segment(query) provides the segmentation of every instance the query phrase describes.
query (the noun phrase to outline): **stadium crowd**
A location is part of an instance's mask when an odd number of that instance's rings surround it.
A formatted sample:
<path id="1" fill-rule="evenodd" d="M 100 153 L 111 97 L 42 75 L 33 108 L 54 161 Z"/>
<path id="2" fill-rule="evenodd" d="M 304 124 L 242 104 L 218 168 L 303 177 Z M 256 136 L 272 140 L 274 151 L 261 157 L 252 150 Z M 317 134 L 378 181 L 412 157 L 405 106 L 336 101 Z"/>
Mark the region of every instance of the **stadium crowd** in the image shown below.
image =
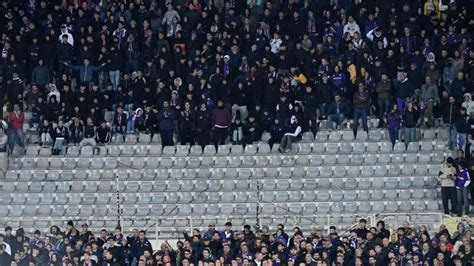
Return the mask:
<path id="1" fill-rule="evenodd" d="M 103 228 L 96 236 L 89 229 L 88 224 L 83 224 L 81 229 L 75 228 L 72 221 L 68 222 L 65 231 L 54 225 L 46 235 L 37 230 L 29 238 L 21 227 L 12 235 L 12 227 L 5 228 L 5 233 L 0 235 L 0 266 L 50 266 L 101 265 L 105 266 L 138 265 L 244 265 L 249 266 L 258 265 L 306 265 L 310 266 L 329 265 L 372 265 L 376 266 L 397 265 L 430 265 L 457 265 L 473 265 L 474 258 L 472 229 L 463 222 L 458 223 L 456 232 L 449 232 L 445 225 L 441 225 L 435 234 L 429 234 L 426 226 L 411 226 L 407 221 L 400 227 L 391 231 L 386 228 L 383 221 L 377 222 L 376 226 L 368 228 L 366 219 L 361 219 L 356 227 L 350 230 L 350 234 L 340 235 L 332 225 L 327 233 L 316 226 L 312 226 L 306 235 L 298 227 L 294 227 L 291 232 L 287 232 L 284 225 L 279 224 L 273 233 L 267 227 L 257 228 L 253 231 L 250 225 L 245 225 L 242 230 L 235 230 L 229 221 L 220 232 L 214 223 L 209 223 L 208 229 L 202 232 L 198 229 L 193 229 L 191 235 L 184 231 L 183 238 L 173 247 L 166 241 L 158 248 L 153 249 L 152 245 L 146 237 L 146 232 L 132 229 L 126 237 L 119 227 L 110 232 Z"/>
<path id="2" fill-rule="evenodd" d="M 9 139 L 10 149 L 17 143 L 24 147 L 23 123 L 29 122 L 33 130 L 37 130 L 43 146 L 52 146 L 55 154 L 61 153 L 63 143 L 93 145 L 110 142 L 112 135 L 141 132 L 161 135 L 162 145 L 174 145 L 173 134 L 181 144 L 223 144 L 229 136 L 233 143 L 251 143 L 260 139 L 262 132 L 271 132 L 270 144 L 282 142 L 280 151 L 284 152 L 307 131 L 317 132 L 320 121 L 327 119 L 328 129 L 341 128 L 343 121 L 354 119 L 352 127 L 355 137 L 359 127 L 368 132 L 368 116 L 380 118 L 379 127 L 387 127 L 393 144 L 397 140 L 399 131 L 403 127 L 405 143 L 415 141 L 415 127 L 433 127 L 441 117 L 448 132 L 447 142 L 450 148 L 461 147 L 472 140 L 470 136 L 474 106 L 471 95 L 474 78 L 474 51 L 472 47 L 472 12 L 467 12 L 473 0 L 390 0 L 311 0 L 269 1 L 256 0 L 240 1 L 207 0 L 143 1 L 100 1 L 96 0 L 60 1 L 30 0 L 26 1 L 2 1 L 0 8 L 1 89 L 0 100 L 8 105 Z M 32 112 L 32 118 L 27 122 L 22 111 Z"/>

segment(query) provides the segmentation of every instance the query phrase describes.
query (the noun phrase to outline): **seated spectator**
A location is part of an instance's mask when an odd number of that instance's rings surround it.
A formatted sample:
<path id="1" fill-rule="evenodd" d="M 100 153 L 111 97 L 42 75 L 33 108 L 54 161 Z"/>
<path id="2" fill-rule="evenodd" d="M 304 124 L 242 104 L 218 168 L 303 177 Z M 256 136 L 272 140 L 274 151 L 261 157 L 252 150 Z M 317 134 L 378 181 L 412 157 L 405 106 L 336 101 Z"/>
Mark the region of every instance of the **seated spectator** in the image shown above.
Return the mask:
<path id="1" fill-rule="evenodd" d="M 62 120 L 61 119 L 58 123 L 57 127 L 53 130 L 53 137 L 54 141 L 53 150 L 53 155 L 59 155 L 63 153 L 63 145 L 68 142 L 69 136 L 69 131 Z"/>
<path id="2" fill-rule="evenodd" d="M 248 117 L 247 122 L 243 125 L 242 130 L 243 136 L 242 141 L 244 145 L 247 144 L 252 144 L 255 142 L 259 141 L 261 137 L 260 129 L 256 119 L 255 114 L 251 113 Z"/>
<path id="3" fill-rule="evenodd" d="M 79 145 L 82 146 L 92 146 L 94 149 L 97 144 L 96 139 L 96 127 L 94 126 L 92 118 L 88 117 L 87 120 L 86 124 L 84 127 L 83 139 L 80 141 Z"/>
<path id="4" fill-rule="evenodd" d="M 70 137 L 70 142 L 75 145 L 78 145 L 82 140 L 84 136 L 84 126 L 82 122 L 79 117 L 75 117 L 69 127 Z"/>
<path id="5" fill-rule="evenodd" d="M 127 129 L 127 115 L 124 111 L 122 106 L 118 106 L 116 111 L 114 114 L 113 122 L 114 132 L 118 134 L 125 134 L 125 133 Z"/>
<path id="6" fill-rule="evenodd" d="M 111 140 L 111 131 L 106 122 L 104 120 L 100 122 L 100 126 L 97 129 L 97 142 L 99 145 L 103 145 L 108 144 Z"/>
<path id="7" fill-rule="evenodd" d="M 278 149 L 280 153 L 287 153 L 292 150 L 292 143 L 296 142 L 301 139 L 302 133 L 302 128 L 299 124 L 298 119 L 294 116 L 292 116 L 290 120 L 290 125 L 288 129 L 288 132 L 284 134 L 280 143 L 280 147 Z"/>
<path id="8" fill-rule="evenodd" d="M 272 149 L 274 144 L 276 143 L 280 143 L 283 136 L 285 132 L 285 128 L 280 122 L 279 118 L 277 116 L 274 120 L 274 124 L 271 126 L 270 131 L 270 138 L 268 142 L 270 146 L 270 149 Z"/>
<path id="9" fill-rule="evenodd" d="M 141 108 L 137 108 L 132 114 L 128 116 L 127 129 L 127 133 L 136 133 L 136 132 L 138 129 L 139 126 L 140 128 L 143 124 L 143 116 L 142 118 L 143 113 L 143 109 Z"/>
<path id="10" fill-rule="evenodd" d="M 240 118 L 237 117 L 231 125 L 230 127 L 230 131 L 232 135 L 232 144 L 234 145 L 241 144 L 243 136 L 243 128 L 242 130 L 243 125 L 241 122 Z"/>
<path id="11" fill-rule="evenodd" d="M 40 145 L 44 148 L 45 148 L 49 147 L 52 143 L 53 139 L 52 141 L 53 130 L 52 126 L 49 122 L 49 121 L 45 119 L 43 122 L 42 126 L 39 129 L 38 133 L 40 137 Z"/>
<path id="12" fill-rule="evenodd" d="M 335 97 L 334 95 L 334 102 L 332 102 L 329 106 L 327 110 L 327 125 L 328 129 L 332 130 L 334 127 L 334 123 L 336 123 L 336 129 L 340 129 L 342 123 L 345 119 L 345 116 L 349 111 L 347 104 L 343 101 L 340 95 L 336 95 Z"/>

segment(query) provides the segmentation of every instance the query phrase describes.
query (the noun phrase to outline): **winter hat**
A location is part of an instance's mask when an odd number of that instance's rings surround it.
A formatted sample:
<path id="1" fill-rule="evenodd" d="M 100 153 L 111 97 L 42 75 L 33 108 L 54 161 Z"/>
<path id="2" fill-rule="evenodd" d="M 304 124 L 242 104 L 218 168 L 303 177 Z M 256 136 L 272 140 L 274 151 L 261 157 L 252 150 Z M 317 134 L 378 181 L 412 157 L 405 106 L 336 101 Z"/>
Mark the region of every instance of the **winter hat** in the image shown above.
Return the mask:
<path id="1" fill-rule="evenodd" d="M 67 222 L 67 226 L 74 226 L 73 222 L 74 221 L 70 220 Z"/>

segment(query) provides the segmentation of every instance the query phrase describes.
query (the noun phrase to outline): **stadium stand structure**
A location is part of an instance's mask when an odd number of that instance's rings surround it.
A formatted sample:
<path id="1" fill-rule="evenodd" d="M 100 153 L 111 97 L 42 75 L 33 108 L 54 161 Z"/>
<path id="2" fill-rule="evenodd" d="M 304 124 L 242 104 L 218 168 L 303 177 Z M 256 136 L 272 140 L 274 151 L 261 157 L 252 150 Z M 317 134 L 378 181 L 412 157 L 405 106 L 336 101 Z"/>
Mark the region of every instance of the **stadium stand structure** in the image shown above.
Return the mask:
<path id="1" fill-rule="evenodd" d="M 69 146 L 63 156 L 50 156 L 51 149 L 29 144 L 24 155 L 13 155 L 9 161 L 9 169 L 1 186 L 0 226 L 22 226 L 27 232 L 38 229 L 46 232 L 53 223 L 63 227 L 68 220 L 88 222 L 93 231 L 117 226 L 119 207 L 121 211 L 121 224 L 125 232 L 133 227 L 148 228 L 150 238 L 177 238 L 183 228 L 204 227 L 212 220 L 218 227 L 231 220 L 235 226 L 258 223 L 275 226 L 280 223 L 308 228 L 311 224 L 323 225 L 326 230 L 333 224 L 340 230 L 349 230 L 361 217 L 368 218 L 371 223 L 381 219 L 394 226 L 408 220 L 413 224 L 426 224 L 433 229 L 442 222 L 437 174 L 439 166 L 447 155 L 444 135 L 445 131 L 440 129 L 418 130 L 421 141 L 410 143 L 407 149 L 403 142 L 396 143 L 393 151 L 385 130 L 373 129 L 368 134 L 360 134 L 355 142 L 351 131 L 319 131 L 315 138 L 311 132 L 306 132 L 301 142 L 295 144 L 294 153 L 282 155 L 276 151 L 277 145 L 271 150 L 266 142 L 246 146 L 236 145 L 219 146 L 217 153 L 213 145 L 206 146 L 203 152 L 200 146 L 162 146 L 148 138 L 142 139 L 143 135 L 128 135 L 124 143 L 114 142 L 107 146 L 89 147 Z"/>

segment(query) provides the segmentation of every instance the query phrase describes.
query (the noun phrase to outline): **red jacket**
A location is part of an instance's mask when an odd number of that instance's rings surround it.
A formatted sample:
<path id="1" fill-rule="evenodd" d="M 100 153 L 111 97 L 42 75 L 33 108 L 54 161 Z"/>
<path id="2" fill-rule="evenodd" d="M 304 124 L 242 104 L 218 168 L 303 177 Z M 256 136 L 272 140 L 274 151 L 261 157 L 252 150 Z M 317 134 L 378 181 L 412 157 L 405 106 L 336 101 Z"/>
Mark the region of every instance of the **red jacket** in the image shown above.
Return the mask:
<path id="1" fill-rule="evenodd" d="M 20 111 L 19 111 L 17 115 L 14 111 L 10 112 L 8 116 L 8 120 L 10 123 L 10 128 L 13 129 L 21 129 L 23 128 L 24 118 L 24 113 Z"/>

